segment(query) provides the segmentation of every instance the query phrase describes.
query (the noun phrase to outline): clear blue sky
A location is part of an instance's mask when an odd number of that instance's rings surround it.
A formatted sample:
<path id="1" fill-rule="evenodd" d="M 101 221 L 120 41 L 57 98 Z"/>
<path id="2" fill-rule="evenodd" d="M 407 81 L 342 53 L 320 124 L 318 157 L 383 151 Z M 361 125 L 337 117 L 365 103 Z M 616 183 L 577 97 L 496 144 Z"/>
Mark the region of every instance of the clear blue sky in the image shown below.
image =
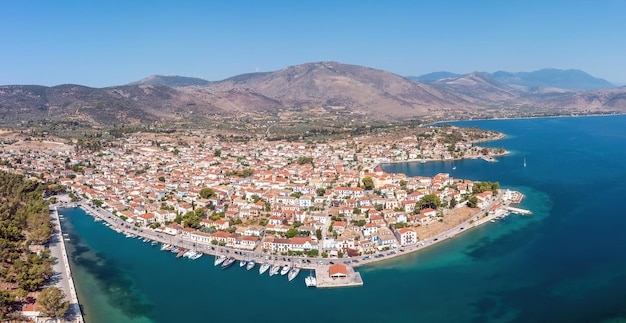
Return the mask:
<path id="1" fill-rule="evenodd" d="M 476 71 L 530 71 L 548 67 L 567 69 L 576 68 L 618 84 L 626 84 L 626 1 L 560 1 L 555 0 L 437 1 L 321 1 L 160 1 L 156 0 L 104 1 L 51 1 L 0 1 L 0 84 L 29 84 L 52 85 L 71 83 L 99 87 L 123 84 L 154 74 L 193 76 L 211 80 L 219 80 L 242 73 L 277 70 L 290 65 L 330 60 L 382 69 L 405 76 L 445 70 L 457 73 Z"/>

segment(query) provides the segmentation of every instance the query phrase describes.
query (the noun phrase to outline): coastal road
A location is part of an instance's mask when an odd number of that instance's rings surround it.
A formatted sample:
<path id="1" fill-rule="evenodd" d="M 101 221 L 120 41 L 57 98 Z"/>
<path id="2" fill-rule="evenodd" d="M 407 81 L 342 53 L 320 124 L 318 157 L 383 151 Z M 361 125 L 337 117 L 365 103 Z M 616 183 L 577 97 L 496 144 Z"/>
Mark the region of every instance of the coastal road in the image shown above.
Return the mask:
<path id="1" fill-rule="evenodd" d="M 50 214 L 54 225 L 54 231 L 49 243 L 49 247 L 51 254 L 55 259 L 53 266 L 54 275 L 52 279 L 52 282 L 63 291 L 66 296 L 66 299 L 70 301 L 70 307 L 64 318 L 66 322 L 83 322 L 83 318 L 82 315 L 74 287 L 73 281 L 64 243 L 64 237 L 61 229 L 59 216 L 55 206 L 53 207 Z"/>

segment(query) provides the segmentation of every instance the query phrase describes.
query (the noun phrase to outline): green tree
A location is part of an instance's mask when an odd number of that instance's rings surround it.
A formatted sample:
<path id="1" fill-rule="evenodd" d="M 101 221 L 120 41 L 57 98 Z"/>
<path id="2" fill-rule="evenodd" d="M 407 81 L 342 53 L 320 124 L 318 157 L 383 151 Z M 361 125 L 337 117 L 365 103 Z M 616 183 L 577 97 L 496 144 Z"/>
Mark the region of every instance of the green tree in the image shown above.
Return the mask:
<path id="1" fill-rule="evenodd" d="M 441 200 L 440 199 L 437 195 L 433 194 L 427 194 L 419 201 L 417 203 L 420 209 L 429 208 L 437 209 L 441 204 Z"/>
<path id="2" fill-rule="evenodd" d="M 300 231 L 295 228 L 291 228 L 286 231 L 285 236 L 288 238 L 292 238 L 298 234 L 299 232 Z"/>
<path id="3" fill-rule="evenodd" d="M 63 317 L 69 308 L 69 301 L 64 301 L 65 295 L 62 290 L 54 286 L 49 287 L 44 289 L 39 295 L 38 303 L 39 305 L 39 310 L 44 317 L 48 317 L 57 319 Z"/>
<path id="4" fill-rule="evenodd" d="M 476 196 L 474 195 L 473 195 L 468 199 L 467 204 L 467 206 L 471 208 L 476 208 L 477 206 L 478 200 Z"/>
<path id="5" fill-rule="evenodd" d="M 198 227 L 201 221 L 201 217 L 196 214 L 197 213 L 193 211 L 189 211 L 182 216 L 182 222 L 184 223 L 185 227 L 194 227 L 192 228 Z"/>
<path id="6" fill-rule="evenodd" d="M 372 190 L 374 187 L 374 182 L 372 178 L 370 177 L 366 177 L 362 179 L 363 186 L 365 190 Z"/>
<path id="7" fill-rule="evenodd" d="M 317 188 L 316 191 L 317 196 L 321 197 L 325 195 L 326 191 L 326 189 L 324 188 Z"/>
<path id="8" fill-rule="evenodd" d="M 199 196 L 204 199 L 212 198 L 217 196 L 213 189 L 209 188 L 204 188 L 199 192 Z"/>
<path id="9" fill-rule="evenodd" d="M 165 177 L 163 176 L 159 176 L 158 179 L 160 182 L 165 182 Z"/>
<path id="10" fill-rule="evenodd" d="M 317 229 L 315 233 L 315 234 L 317 238 L 317 239 L 321 241 L 322 237 L 322 233 L 321 229 Z"/>

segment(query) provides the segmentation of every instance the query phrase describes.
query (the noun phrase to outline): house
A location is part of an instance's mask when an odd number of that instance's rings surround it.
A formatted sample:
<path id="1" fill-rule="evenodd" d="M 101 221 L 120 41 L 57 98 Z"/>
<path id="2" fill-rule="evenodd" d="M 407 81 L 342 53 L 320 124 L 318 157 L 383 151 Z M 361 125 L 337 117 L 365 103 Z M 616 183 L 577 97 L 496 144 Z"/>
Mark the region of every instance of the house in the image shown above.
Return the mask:
<path id="1" fill-rule="evenodd" d="M 365 237 L 372 235 L 372 234 L 377 232 L 378 226 L 374 223 L 367 223 L 363 226 L 362 231 L 362 232 Z"/>
<path id="2" fill-rule="evenodd" d="M 333 227 L 332 225 L 333 230 L 339 234 L 343 234 L 347 226 L 347 223 L 342 221 L 337 221 L 333 222 Z"/>
<path id="3" fill-rule="evenodd" d="M 147 226 L 155 222 L 156 222 L 156 218 L 154 214 L 152 213 L 146 213 L 137 217 L 137 222 L 141 223 L 143 226 Z"/>
<path id="4" fill-rule="evenodd" d="M 394 234 L 395 234 L 396 238 L 400 243 L 401 246 L 414 245 L 417 241 L 417 236 L 415 230 L 414 230 L 410 228 L 400 228 L 402 229 L 395 230 Z"/>
<path id="5" fill-rule="evenodd" d="M 346 278 L 348 275 L 347 267 L 345 265 L 341 264 L 336 264 L 329 266 L 329 276 L 334 279 L 341 278 Z"/>

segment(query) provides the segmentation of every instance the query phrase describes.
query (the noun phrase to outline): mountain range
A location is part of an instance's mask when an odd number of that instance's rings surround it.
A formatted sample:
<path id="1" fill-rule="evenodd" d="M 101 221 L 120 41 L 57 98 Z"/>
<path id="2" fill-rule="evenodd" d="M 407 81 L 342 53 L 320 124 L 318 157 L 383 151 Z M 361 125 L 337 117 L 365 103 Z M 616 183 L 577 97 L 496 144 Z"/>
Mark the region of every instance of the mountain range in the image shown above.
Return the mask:
<path id="1" fill-rule="evenodd" d="M 433 73 L 415 78 L 401 76 L 385 71 L 366 67 L 335 62 L 316 62 L 286 67 L 278 71 L 238 75 L 221 81 L 211 82 L 201 79 L 176 76 L 152 76 L 130 84 L 103 88 L 93 88 L 77 85 L 62 85 L 50 87 L 26 85 L 14 85 L 0 86 L 0 123 L 11 125 L 27 122 L 50 121 L 70 121 L 95 126 L 104 126 L 153 123 L 202 124 L 206 121 L 220 122 L 230 120 L 251 129 L 271 124 L 318 123 L 346 124 L 351 122 L 402 121 L 417 119 L 424 121 L 457 119 L 540 116 L 545 115 L 591 113 L 626 113 L 626 88 L 616 88 L 606 81 L 595 78 L 581 71 L 548 69 L 527 73 L 496 72 L 492 74 L 477 72 L 461 75 L 445 72 Z"/>

